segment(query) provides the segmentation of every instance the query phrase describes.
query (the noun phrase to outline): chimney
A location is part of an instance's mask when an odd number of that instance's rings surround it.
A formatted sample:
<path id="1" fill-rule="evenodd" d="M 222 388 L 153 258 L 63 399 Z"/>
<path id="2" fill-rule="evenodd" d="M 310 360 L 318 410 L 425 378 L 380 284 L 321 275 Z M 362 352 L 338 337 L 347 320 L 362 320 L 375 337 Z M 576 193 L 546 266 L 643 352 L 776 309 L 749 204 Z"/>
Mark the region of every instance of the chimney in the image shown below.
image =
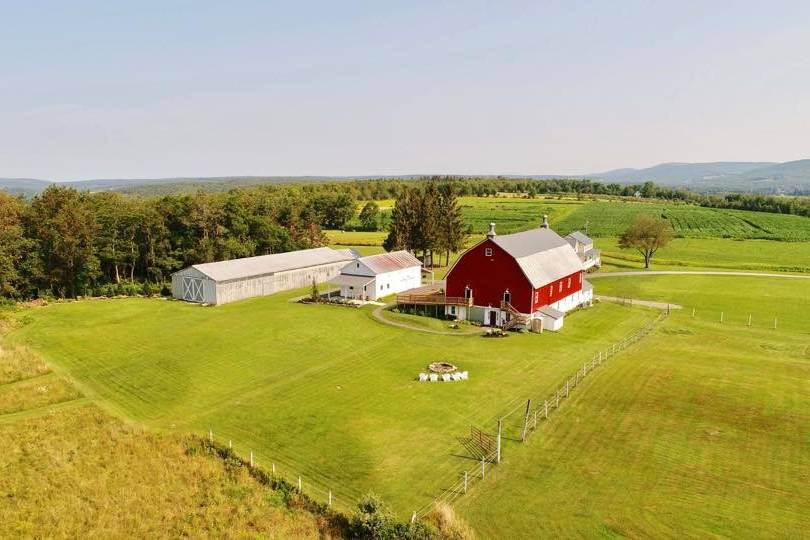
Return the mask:
<path id="1" fill-rule="evenodd" d="M 493 222 L 489 224 L 489 230 L 487 233 L 487 238 L 491 239 L 495 237 L 496 236 L 495 227 L 495 223 Z"/>
<path id="2" fill-rule="evenodd" d="M 543 221 L 541 225 L 541 228 L 547 229 L 549 228 L 548 215 L 544 214 L 543 215 Z"/>

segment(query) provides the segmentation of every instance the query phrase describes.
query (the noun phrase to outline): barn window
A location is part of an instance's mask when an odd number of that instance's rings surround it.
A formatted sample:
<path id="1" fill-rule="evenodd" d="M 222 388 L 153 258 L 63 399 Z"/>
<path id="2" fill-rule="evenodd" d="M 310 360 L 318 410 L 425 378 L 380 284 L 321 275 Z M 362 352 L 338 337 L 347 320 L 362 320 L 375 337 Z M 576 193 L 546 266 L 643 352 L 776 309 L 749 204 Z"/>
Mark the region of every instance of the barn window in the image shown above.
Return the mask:
<path id="1" fill-rule="evenodd" d="M 485 248 L 485 256 L 490 257 L 492 256 L 493 252 L 492 248 Z"/>
<path id="2" fill-rule="evenodd" d="M 552 284 L 549 288 L 549 295 L 553 295 L 553 286 Z"/>
<path id="3" fill-rule="evenodd" d="M 563 285 L 561 280 L 559 283 L 558 290 L 558 292 L 562 292 L 562 289 Z"/>
<path id="4" fill-rule="evenodd" d="M 582 273 L 581 272 L 578 276 L 579 278 L 579 282 L 581 285 L 582 281 Z"/>
<path id="5" fill-rule="evenodd" d="M 571 278 L 569 277 L 567 281 L 567 288 L 571 289 Z"/>
<path id="6" fill-rule="evenodd" d="M 465 286 L 465 291 L 464 295 L 465 299 L 470 299 L 472 296 L 472 290 L 468 285 L 466 288 Z"/>
<path id="7" fill-rule="evenodd" d="M 535 291 L 535 303 L 539 303 L 539 297 L 540 293 L 539 291 Z"/>
<path id="8" fill-rule="evenodd" d="M 507 303 L 511 303 L 511 294 L 508 289 L 504 292 L 503 297 L 503 302 Z"/>
<path id="9" fill-rule="evenodd" d="M 390 289 L 390 283 L 388 283 L 387 286 L 388 289 Z"/>
<path id="10" fill-rule="evenodd" d="M 451 306 L 450 309 L 450 313 L 451 315 L 455 315 L 456 313 L 456 306 Z"/>

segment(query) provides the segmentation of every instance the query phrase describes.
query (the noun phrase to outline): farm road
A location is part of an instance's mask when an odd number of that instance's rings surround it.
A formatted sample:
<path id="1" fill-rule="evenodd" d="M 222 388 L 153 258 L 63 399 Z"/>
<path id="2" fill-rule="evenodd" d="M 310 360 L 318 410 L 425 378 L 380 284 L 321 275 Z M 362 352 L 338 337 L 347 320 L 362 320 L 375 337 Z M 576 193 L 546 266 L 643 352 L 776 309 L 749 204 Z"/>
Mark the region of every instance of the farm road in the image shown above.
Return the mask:
<path id="1" fill-rule="evenodd" d="M 596 300 L 625 304 L 648 307 L 661 310 L 674 309 L 682 309 L 682 306 L 678 304 L 662 302 L 642 300 L 629 298 L 615 297 L 611 296 L 595 295 Z"/>
<path id="2" fill-rule="evenodd" d="M 588 275 L 587 279 L 591 279 L 607 277 L 632 277 L 662 275 L 685 275 L 716 276 L 769 277 L 787 278 L 810 279 L 810 275 L 802 275 L 782 273 L 737 272 L 733 271 L 625 271 L 621 272 L 608 272 Z"/>

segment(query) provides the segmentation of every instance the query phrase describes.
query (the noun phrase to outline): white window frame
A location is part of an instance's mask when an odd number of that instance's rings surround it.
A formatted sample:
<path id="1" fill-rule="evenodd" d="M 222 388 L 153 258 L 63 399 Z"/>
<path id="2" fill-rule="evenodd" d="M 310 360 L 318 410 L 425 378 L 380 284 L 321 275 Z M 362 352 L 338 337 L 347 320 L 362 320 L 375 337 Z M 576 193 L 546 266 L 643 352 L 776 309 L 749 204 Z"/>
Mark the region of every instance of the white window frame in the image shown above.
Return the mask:
<path id="1" fill-rule="evenodd" d="M 485 247 L 485 255 L 486 257 L 490 257 L 493 255 L 493 251 L 492 248 L 487 247 L 486 249 Z"/>

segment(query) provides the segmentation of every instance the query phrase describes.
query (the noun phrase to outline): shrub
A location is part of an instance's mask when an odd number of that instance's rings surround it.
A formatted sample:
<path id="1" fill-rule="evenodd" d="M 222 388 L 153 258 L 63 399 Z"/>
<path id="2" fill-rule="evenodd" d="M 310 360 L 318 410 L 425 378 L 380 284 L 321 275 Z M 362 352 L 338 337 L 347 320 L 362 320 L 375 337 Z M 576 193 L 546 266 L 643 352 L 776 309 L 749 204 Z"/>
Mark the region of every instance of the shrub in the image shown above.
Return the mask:
<path id="1" fill-rule="evenodd" d="M 404 523 L 397 521 L 393 514 L 379 496 L 369 492 L 358 504 L 357 509 L 352 516 L 349 525 L 348 532 L 349 538 L 377 539 L 428 540 L 438 538 L 436 531 L 430 526 L 422 522 Z"/>

